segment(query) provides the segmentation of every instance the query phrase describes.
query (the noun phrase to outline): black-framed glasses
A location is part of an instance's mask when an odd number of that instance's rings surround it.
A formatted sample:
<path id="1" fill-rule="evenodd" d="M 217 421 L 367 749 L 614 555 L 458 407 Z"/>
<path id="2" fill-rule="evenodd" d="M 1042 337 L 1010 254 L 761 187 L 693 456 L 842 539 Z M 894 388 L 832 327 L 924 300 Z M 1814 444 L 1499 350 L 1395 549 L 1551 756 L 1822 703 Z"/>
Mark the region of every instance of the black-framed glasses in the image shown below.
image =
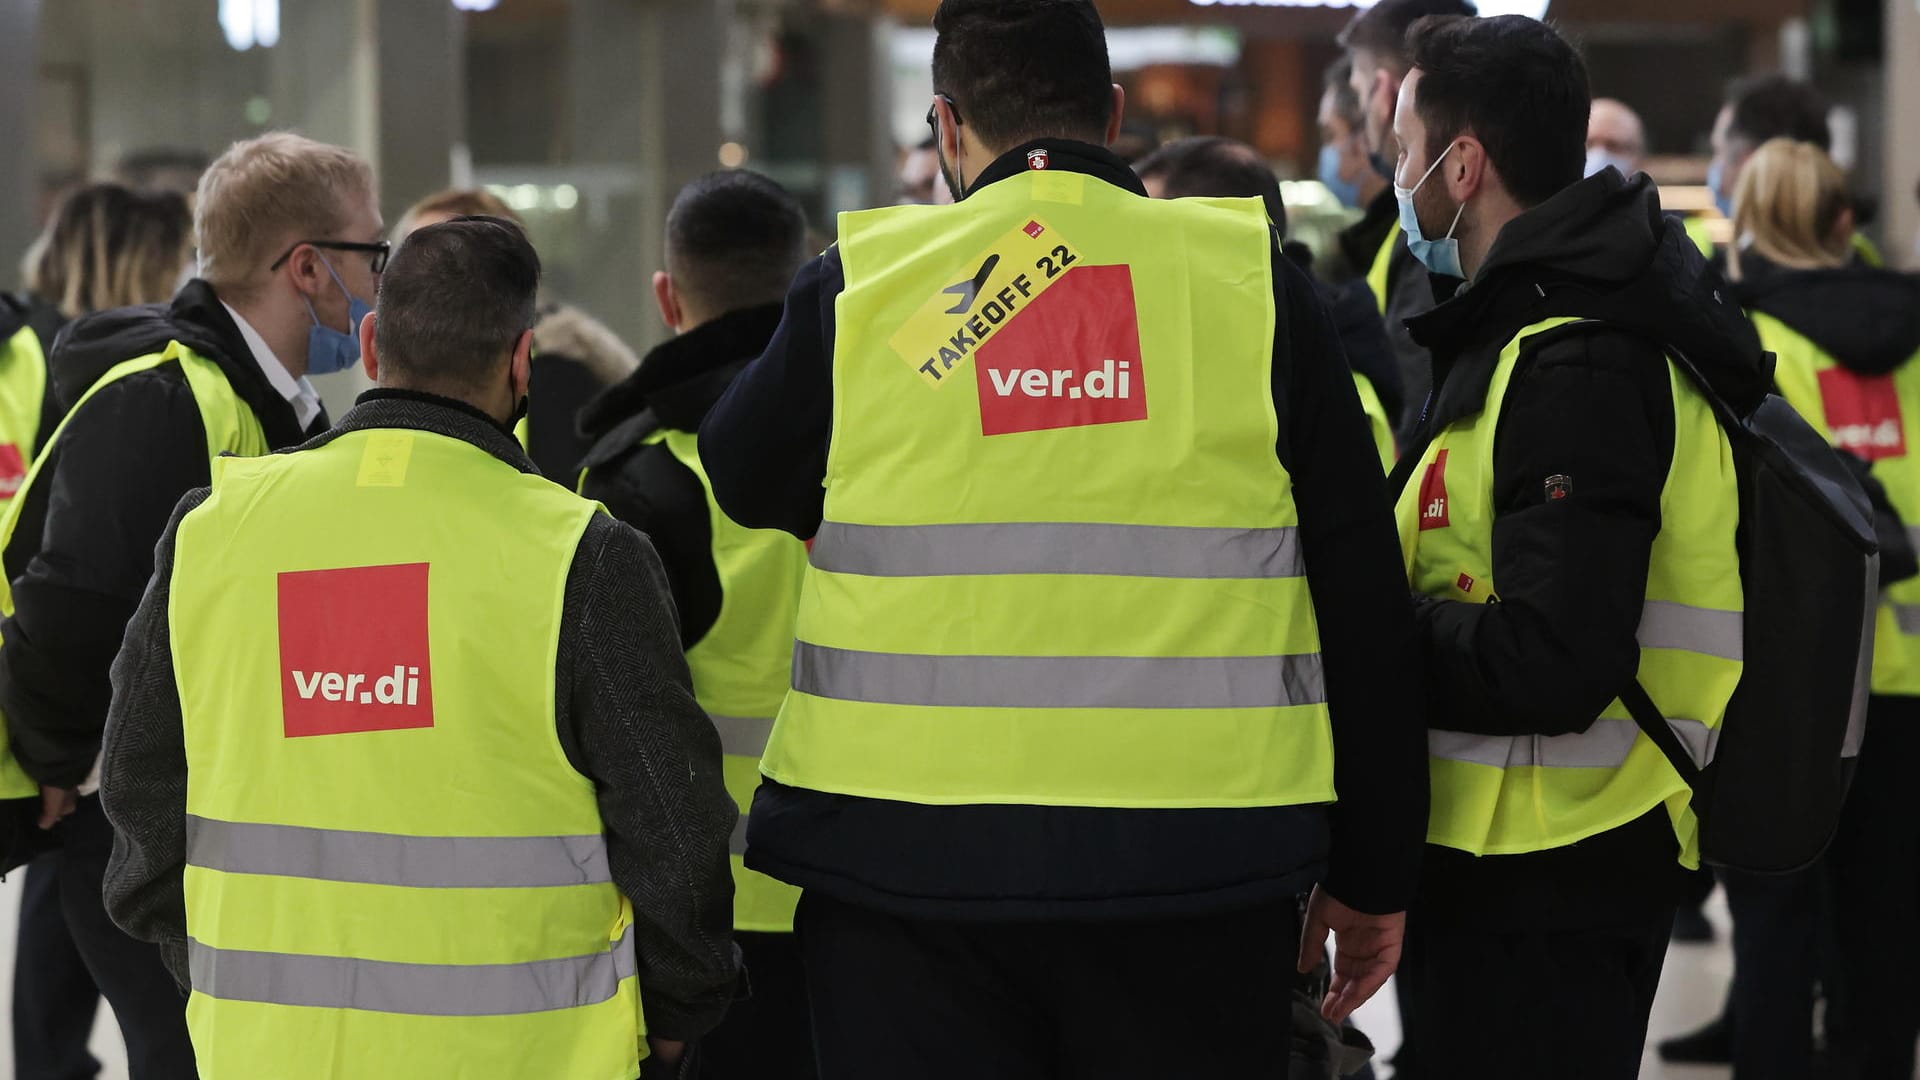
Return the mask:
<path id="1" fill-rule="evenodd" d="M 939 132 L 937 111 L 935 105 L 930 103 L 925 119 L 937 144 L 939 137 Z M 944 101 L 948 106 L 956 125 L 961 124 L 962 121 L 956 105 L 950 97 L 944 94 L 936 94 L 935 98 L 940 101 Z"/>
<path id="2" fill-rule="evenodd" d="M 269 272 L 276 271 L 289 260 L 292 254 L 302 245 L 323 249 L 358 252 L 370 255 L 371 271 L 376 274 L 383 273 L 391 253 L 391 243 L 384 240 L 368 242 L 329 241 L 325 240 L 304 240 L 295 243 L 270 266 Z"/>

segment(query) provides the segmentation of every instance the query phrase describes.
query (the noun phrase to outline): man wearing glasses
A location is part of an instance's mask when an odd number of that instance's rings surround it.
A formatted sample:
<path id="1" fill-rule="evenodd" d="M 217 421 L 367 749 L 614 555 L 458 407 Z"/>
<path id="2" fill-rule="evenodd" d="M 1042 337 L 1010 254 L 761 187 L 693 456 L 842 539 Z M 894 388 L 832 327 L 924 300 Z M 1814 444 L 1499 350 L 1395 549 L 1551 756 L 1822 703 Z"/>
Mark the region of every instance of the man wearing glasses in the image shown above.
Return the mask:
<path id="1" fill-rule="evenodd" d="M 200 183 L 195 224 L 200 273 L 168 305 L 107 311 L 73 324 L 50 363 L 56 393 L 72 410 L 31 469 L 11 516 L 0 522 L 0 554 L 9 588 L 0 589 L 0 702 L 7 740 L 0 758 L 0 795 L 22 812 L 0 819 L 0 838 L 19 849 L 36 828 L 50 832 L 67 864 L 62 900 L 76 943 L 123 1029 L 133 1080 L 195 1076 L 181 994 L 155 946 L 128 937 L 109 921 L 100 896 L 113 835 L 91 781 L 112 690 L 108 671 L 153 570 L 153 550 L 182 494 L 210 483 L 211 459 L 224 454 L 254 456 L 300 443 L 328 427 L 324 409 L 306 376 L 344 370 L 359 358 L 356 330 L 388 257 L 369 165 L 347 150 L 279 132 L 235 145 L 210 167 Z"/>

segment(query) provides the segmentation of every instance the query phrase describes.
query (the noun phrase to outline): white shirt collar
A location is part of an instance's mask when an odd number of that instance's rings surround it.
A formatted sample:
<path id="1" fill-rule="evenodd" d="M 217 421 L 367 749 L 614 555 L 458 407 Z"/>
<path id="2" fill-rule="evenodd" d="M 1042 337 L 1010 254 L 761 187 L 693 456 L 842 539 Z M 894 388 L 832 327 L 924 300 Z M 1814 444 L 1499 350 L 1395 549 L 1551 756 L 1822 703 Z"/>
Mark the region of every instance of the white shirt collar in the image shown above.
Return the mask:
<path id="1" fill-rule="evenodd" d="M 305 376 L 295 379 L 280 361 L 261 335 L 233 308 L 222 300 L 222 305 L 231 316 L 252 353 L 255 362 L 273 387 L 293 408 L 299 425 L 305 430 L 321 414 L 322 407 L 319 395 Z"/>

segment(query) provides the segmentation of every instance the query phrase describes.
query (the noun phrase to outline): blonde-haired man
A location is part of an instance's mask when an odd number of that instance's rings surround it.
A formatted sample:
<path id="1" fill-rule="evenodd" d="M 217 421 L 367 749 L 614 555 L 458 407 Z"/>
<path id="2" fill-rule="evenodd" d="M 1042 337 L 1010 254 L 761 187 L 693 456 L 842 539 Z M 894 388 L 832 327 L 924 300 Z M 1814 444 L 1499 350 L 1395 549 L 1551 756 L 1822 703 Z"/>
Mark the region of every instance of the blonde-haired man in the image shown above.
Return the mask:
<path id="1" fill-rule="evenodd" d="M 0 524 L 0 550 L 10 587 L 0 593 L 0 705 L 8 738 L 0 764 L 0 799 L 38 795 L 38 827 L 56 832 L 65 864 L 63 902 L 80 951 L 121 1023 L 134 1080 L 195 1075 L 181 995 L 155 947 L 122 934 L 106 916 L 100 895 L 113 832 L 94 796 L 80 796 L 98 753 L 111 692 L 109 668 L 152 573 L 154 548 L 182 494 L 210 483 L 211 460 L 221 454 L 256 455 L 299 443 L 327 427 L 323 408 L 306 375 L 341 370 L 358 360 L 355 326 L 373 294 L 387 253 L 370 167 L 352 152 L 284 132 L 235 144 L 207 170 L 200 184 L 195 226 L 202 273 L 165 305 L 107 311 L 73 324 L 50 366 L 57 396 L 72 406 Z"/>

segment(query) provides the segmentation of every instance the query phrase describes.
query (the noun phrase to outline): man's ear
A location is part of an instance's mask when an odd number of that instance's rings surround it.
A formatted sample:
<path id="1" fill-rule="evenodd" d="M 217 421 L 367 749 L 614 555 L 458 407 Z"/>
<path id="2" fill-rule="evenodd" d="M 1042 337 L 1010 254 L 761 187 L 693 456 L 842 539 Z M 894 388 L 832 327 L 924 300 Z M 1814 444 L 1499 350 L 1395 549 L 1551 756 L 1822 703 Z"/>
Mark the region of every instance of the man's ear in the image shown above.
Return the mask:
<path id="1" fill-rule="evenodd" d="M 668 327 L 677 332 L 684 323 L 684 313 L 672 279 L 666 271 L 656 271 L 652 278 L 654 294 L 663 320 Z"/>
<path id="2" fill-rule="evenodd" d="M 534 339 L 533 330 L 524 330 L 516 342 L 510 362 L 509 379 L 515 405 L 529 394 L 531 363 Z"/>
<path id="3" fill-rule="evenodd" d="M 1111 146 L 1118 140 L 1123 127 L 1126 98 L 1124 88 L 1117 83 L 1112 85 L 1112 101 L 1110 118 L 1106 135 L 1106 145 Z"/>
<path id="4" fill-rule="evenodd" d="M 1486 187 L 1491 166 L 1484 147 L 1478 140 L 1470 137 L 1457 137 L 1453 152 L 1442 165 L 1450 197 L 1458 204 L 1463 204 Z"/>
<path id="5" fill-rule="evenodd" d="M 378 312 L 367 314 L 361 322 L 357 332 L 359 338 L 362 367 L 368 379 L 378 385 L 379 380 L 379 362 L 377 354 L 375 326 Z"/>

